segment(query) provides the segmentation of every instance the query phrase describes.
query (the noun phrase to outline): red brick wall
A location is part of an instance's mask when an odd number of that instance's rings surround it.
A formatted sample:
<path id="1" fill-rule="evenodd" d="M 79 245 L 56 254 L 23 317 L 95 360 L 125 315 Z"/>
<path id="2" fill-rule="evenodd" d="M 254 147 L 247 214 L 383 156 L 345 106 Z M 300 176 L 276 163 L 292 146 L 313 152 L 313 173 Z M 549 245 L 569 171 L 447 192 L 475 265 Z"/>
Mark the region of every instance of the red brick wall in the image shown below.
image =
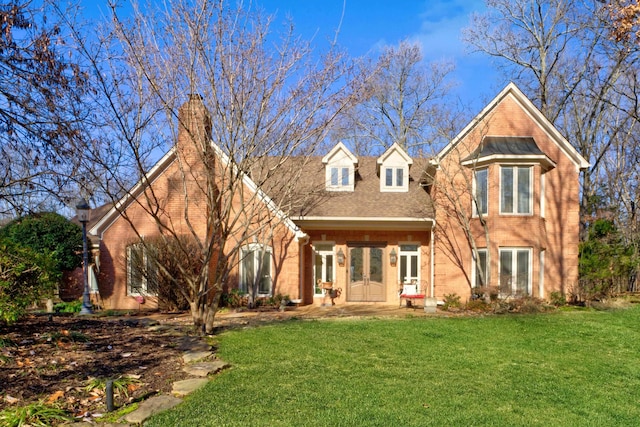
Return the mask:
<path id="1" fill-rule="evenodd" d="M 498 285 L 498 247 L 532 247 L 532 294 L 539 297 L 539 283 L 540 250 L 545 249 L 544 289 L 543 296 L 548 298 L 551 291 L 567 291 L 577 280 L 579 213 L 579 180 L 577 167 L 532 117 L 527 114 L 511 96 L 507 96 L 443 160 L 434 191 L 437 212 L 435 272 L 437 297 L 452 293 L 466 297 L 470 296 L 471 270 L 472 263 L 470 246 L 461 226 L 453 221 L 445 213 L 453 207 L 444 194 L 457 187 L 459 191 L 471 182 L 471 169 L 460 166 L 459 161 L 475 149 L 483 136 L 532 136 L 541 150 L 558 165 L 545 174 L 545 216 L 541 217 L 540 202 L 541 189 L 540 178 L 542 171 L 539 165 L 534 166 L 534 190 L 533 216 L 499 215 L 499 163 L 489 165 L 489 215 L 485 218 L 490 234 L 491 279 L 493 285 Z M 479 248 L 487 246 L 483 228 L 477 219 L 470 219 L 470 228 Z M 471 211 L 471 196 L 461 199 L 461 206 L 469 218 Z"/>

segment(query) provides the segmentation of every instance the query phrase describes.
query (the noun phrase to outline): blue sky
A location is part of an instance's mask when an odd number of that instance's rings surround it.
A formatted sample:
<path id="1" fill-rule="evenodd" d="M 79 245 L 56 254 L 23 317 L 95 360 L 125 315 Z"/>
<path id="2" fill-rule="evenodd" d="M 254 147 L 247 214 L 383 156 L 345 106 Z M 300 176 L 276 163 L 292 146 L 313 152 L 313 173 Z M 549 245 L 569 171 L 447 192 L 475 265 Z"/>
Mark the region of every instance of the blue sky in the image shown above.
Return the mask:
<path id="1" fill-rule="evenodd" d="M 338 41 L 352 56 L 375 55 L 386 45 L 396 45 L 402 40 L 407 39 L 421 43 L 426 61 L 445 59 L 453 60 L 456 67 L 453 77 L 458 85 L 454 92 L 470 110 L 472 114 L 479 112 L 506 84 L 493 69 L 489 58 L 478 53 L 470 54 L 461 41 L 461 29 L 468 25 L 470 13 L 481 12 L 485 9 L 484 0 L 244 0 L 245 4 L 260 5 L 267 13 L 275 15 L 275 25 L 282 23 L 289 15 L 293 20 L 299 33 L 307 39 L 313 37 L 320 45 L 328 38 L 332 38 L 340 26 Z M 106 10 L 106 1 L 82 0 L 89 16 L 97 17 L 101 14 L 97 9 Z M 128 2 L 124 0 L 121 4 L 126 12 Z"/>
<path id="2" fill-rule="evenodd" d="M 314 36 L 320 41 L 332 36 L 340 25 L 338 41 L 352 56 L 375 55 L 386 45 L 396 45 L 402 40 L 407 39 L 419 42 L 426 60 L 450 59 L 456 64 L 456 70 L 453 76 L 458 85 L 455 92 L 470 109 L 474 115 L 507 84 L 492 67 L 490 58 L 478 53 L 471 54 L 461 41 L 461 29 L 468 25 L 470 13 L 485 11 L 485 0 L 260 0 L 253 0 L 268 12 L 276 14 L 276 24 L 290 15 L 300 33 L 307 38 Z"/>

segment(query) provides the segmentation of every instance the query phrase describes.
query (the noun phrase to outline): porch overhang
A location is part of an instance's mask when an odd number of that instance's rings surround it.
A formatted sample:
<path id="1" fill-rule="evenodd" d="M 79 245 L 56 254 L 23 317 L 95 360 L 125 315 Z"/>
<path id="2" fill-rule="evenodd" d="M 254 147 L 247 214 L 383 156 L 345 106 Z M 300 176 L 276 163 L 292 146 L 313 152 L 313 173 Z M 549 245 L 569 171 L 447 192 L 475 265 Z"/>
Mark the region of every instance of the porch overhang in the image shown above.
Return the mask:
<path id="1" fill-rule="evenodd" d="M 319 217 L 305 216 L 301 217 L 293 218 L 294 223 L 303 230 L 380 230 L 401 231 L 405 230 L 412 231 L 428 231 L 433 229 L 435 225 L 435 219 L 430 218 L 392 217 Z"/>

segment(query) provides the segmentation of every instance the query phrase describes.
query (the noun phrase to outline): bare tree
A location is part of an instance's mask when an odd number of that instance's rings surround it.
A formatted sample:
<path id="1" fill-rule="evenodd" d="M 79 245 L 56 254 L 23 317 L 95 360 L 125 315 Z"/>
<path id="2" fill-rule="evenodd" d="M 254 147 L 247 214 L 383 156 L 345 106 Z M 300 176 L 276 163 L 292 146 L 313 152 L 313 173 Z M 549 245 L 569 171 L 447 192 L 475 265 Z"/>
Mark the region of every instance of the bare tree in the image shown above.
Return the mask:
<path id="1" fill-rule="evenodd" d="M 71 50 L 63 43 L 67 35 L 61 22 L 55 20 L 49 2 L 11 1 L 0 6 L 0 216 L 12 216 L 45 209 L 56 210 L 77 187 L 73 182 L 78 176 L 79 160 L 78 152 L 81 123 L 86 111 L 81 108 L 81 100 L 87 86 L 88 77 L 69 54 Z M 68 20 L 75 19 L 70 9 L 65 11 Z"/>
<path id="2" fill-rule="evenodd" d="M 507 76 L 517 82 L 546 116 L 570 141 L 591 164 L 591 168 L 582 173 L 582 230 L 585 237 L 585 228 L 601 200 L 600 194 L 606 186 L 603 159 L 612 154 L 612 144 L 626 137 L 631 117 L 625 112 L 631 104 L 619 95 L 628 91 L 629 80 L 623 76 L 635 72 L 638 62 L 638 49 L 629 44 L 619 44 L 611 40 L 607 9 L 599 1 L 557 0 L 514 1 L 500 0 L 488 0 L 488 13 L 474 16 L 464 34 L 465 40 L 478 51 L 494 57 Z"/>
<path id="3" fill-rule="evenodd" d="M 357 153 L 364 155 L 383 151 L 394 143 L 398 144 L 410 153 L 429 150 L 442 131 L 438 127 L 444 113 L 444 102 L 452 84 L 448 78 L 454 67 L 451 63 L 444 61 L 425 64 L 420 45 L 403 40 L 397 47 L 387 46 L 374 64 L 363 62 L 360 76 L 369 79 L 358 86 L 359 90 L 355 103 L 342 117 L 335 133 L 336 138 L 350 142 Z"/>
<path id="4" fill-rule="evenodd" d="M 286 218 L 287 197 L 267 196 L 262 189 L 273 176 L 286 174 L 289 185 L 296 183 L 298 170 L 283 167 L 291 157 L 306 158 L 325 137 L 329 125 L 347 102 L 347 86 L 336 84 L 346 75 L 341 54 L 332 46 L 321 56 L 312 51 L 311 46 L 297 37 L 291 22 L 282 34 L 271 32 L 271 17 L 235 2 L 202 0 L 193 1 L 173 0 L 160 8 L 135 6 L 131 20 L 121 20 L 116 7 L 112 7 L 112 24 L 94 46 L 81 42 L 86 64 L 92 69 L 98 91 L 95 99 L 101 127 L 100 138 L 94 138 L 89 150 L 91 161 L 101 164 L 101 193 L 115 202 L 124 196 L 134 208 L 121 209 L 120 215 L 128 221 L 144 247 L 143 224 L 132 212 L 141 212 L 154 224 L 157 235 L 171 243 L 172 250 L 180 250 L 182 242 L 192 242 L 184 246 L 182 255 L 194 259 L 193 244 L 197 247 L 197 262 L 200 268 L 181 268 L 176 284 L 189 304 L 195 326 L 207 333 L 211 333 L 221 291 L 236 280 L 234 272 L 246 256 L 257 256 L 258 263 L 265 258 L 245 249 L 252 244 L 290 244 L 291 225 Z M 144 184 L 156 179 L 148 169 L 165 149 L 171 149 L 162 159 L 172 164 L 164 174 L 164 184 L 172 190 L 167 192 L 153 186 L 130 186 L 132 176 Z M 155 267 L 168 278 L 162 262 Z M 249 291 L 259 285 L 256 279 Z M 170 148 L 172 141 L 178 141 L 175 148 Z"/>

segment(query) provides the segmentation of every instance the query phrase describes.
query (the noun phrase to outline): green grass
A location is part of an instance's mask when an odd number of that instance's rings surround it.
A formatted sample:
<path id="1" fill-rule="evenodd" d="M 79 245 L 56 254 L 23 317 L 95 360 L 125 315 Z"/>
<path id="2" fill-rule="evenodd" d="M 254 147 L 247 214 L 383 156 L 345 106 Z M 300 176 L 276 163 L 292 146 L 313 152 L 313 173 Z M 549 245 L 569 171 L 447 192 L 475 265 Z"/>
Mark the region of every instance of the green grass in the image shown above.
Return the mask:
<path id="1" fill-rule="evenodd" d="M 220 374 L 204 388 L 190 396 L 177 408 L 154 417 L 145 426 L 509 426 L 637 426 L 640 413 L 640 306 L 629 309 L 609 311 L 563 311 L 550 314 L 493 316 L 473 318 L 428 318 L 296 321 L 257 328 L 226 332 L 219 337 L 219 356 L 234 366 Z"/>

